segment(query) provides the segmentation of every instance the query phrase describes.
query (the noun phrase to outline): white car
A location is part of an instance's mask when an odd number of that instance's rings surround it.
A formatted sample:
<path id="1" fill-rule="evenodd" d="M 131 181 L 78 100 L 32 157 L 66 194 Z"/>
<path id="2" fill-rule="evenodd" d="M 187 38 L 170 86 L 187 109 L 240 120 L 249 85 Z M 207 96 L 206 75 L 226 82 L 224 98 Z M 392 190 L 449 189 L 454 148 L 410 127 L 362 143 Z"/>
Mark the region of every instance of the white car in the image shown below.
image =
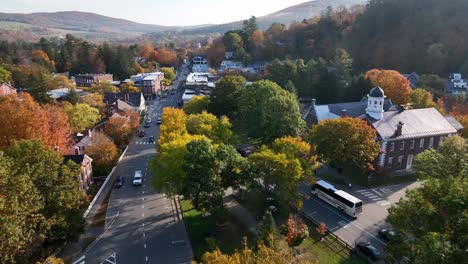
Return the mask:
<path id="1" fill-rule="evenodd" d="M 142 184 L 142 174 L 140 170 L 136 170 L 138 171 L 135 171 L 135 174 L 133 178 L 133 184 L 134 186 L 138 186 Z"/>

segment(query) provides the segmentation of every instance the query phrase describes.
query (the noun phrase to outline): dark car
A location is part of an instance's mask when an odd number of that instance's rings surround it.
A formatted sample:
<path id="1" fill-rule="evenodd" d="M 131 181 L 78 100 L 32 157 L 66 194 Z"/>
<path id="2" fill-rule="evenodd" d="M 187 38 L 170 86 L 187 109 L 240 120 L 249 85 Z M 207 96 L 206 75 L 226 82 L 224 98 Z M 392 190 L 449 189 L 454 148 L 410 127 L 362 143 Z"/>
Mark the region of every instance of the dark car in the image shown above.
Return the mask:
<path id="1" fill-rule="evenodd" d="M 156 124 L 160 125 L 162 122 L 161 118 L 158 118 L 156 122 Z"/>
<path id="2" fill-rule="evenodd" d="M 150 143 L 154 143 L 155 141 L 155 140 L 154 136 L 150 136 L 148 139 L 149 144 Z"/>
<path id="3" fill-rule="evenodd" d="M 151 125 L 151 123 L 146 122 L 144 126 L 144 128 L 149 128 Z"/>
<path id="4" fill-rule="evenodd" d="M 374 246 L 367 242 L 359 242 L 356 246 L 354 252 L 370 259 L 374 261 L 377 260 L 382 259 L 382 255 L 380 251 L 377 250 Z"/>
<path id="5" fill-rule="evenodd" d="M 117 188 L 121 188 L 123 186 L 124 182 L 124 177 L 122 176 L 118 176 L 116 180 L 114 185 L 116 189 Z"/>
<path id="6" fill-rule="evenodd" d="M 145 137 L 145 133 L 146 134 L 144 130 L 141 130 L 138 132 L 138 136 L 141 137 Z"/>
<path id="7" fill-rule="evenodd" d="M 395 231 L 394 231 L 390 229 L 381 229 L 380 231 L 379 229 L 378 236 L 380 237 L 387 241 L 389 241 L 395 237 L 396 235 Z"/>

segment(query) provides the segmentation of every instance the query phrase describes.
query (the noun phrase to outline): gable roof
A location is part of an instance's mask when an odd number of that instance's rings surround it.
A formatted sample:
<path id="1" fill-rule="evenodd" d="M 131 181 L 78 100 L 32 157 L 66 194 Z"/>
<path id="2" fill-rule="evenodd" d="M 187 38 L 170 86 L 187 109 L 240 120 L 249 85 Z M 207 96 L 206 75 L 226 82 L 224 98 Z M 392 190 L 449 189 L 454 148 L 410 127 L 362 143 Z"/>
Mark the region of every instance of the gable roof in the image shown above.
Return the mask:
<path id="1" fill-rule="evenodd" d="M 376 120 L 368 118 L 369 121 L 381 138 L 389 140 L 396 139 L 414 138 L 430 136 L 444 135 L 456 133 L 458 131 L 434 108 L 426 108 L 424 109 L 417 109 L 401 111 L 391 111 L 383 113 L 383 119 L 379 120 Z M 396 136 L 397 125 L 401 122 L 403 123 L 402 132 L 401 136 Z"/>
<path id="2" fill-rule="evenodd" d="M 1 83 L 0 81 L 0 96 L 5 95 L 15 94 L 17 93 L 17 89 L 10 85 L 11 84 L 5 83 Z"/>
<path id="3" fill-rule="evenodd" d="M 367 98 L 363 98 L 363 100 L 359 102 L 338 103 L 334 104 L 329 104 L 328 107 L 329 112 L 335 115 L 340 116 L 342 115 L 344 109 L 345 111 L 346 109 L 346 115 L 350 117 L 358 117 L 366 114 L 366 110 L 367 106 L 368 103 Z M 385 101 L 384 99 L 384 111 L 387 111 L 392 110 L 393 103 L 390 99 L 386 99 Z"/>
<path id="4" fill-rule="evenodd" d="M 105 93 L 104 96 L 104 102 L 109 105 L 115 104 L 118 100 L 120 100 L 127 103 L 132 106 L 137 107 L 141 106 L 141 99 L 142 95 L 141 92 L 139 93 Z"/>

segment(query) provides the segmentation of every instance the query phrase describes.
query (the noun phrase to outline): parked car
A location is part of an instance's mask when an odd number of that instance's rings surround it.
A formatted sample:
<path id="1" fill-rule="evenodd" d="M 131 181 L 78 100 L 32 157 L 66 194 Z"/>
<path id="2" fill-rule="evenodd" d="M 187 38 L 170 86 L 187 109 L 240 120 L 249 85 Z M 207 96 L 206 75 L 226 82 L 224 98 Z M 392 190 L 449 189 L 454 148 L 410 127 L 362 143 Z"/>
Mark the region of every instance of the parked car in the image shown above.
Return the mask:
<path id="1" fill-rule="evenodd" d="M 124 177 L 122 176 L 118 176 L 116 180 L 114 185 L 116 189 L 117 188 L 121 188 L 123 186 L 124 182 Z"/>
<path id="2" fill-rule="evenodd" d="M 356 246 L 353 252 L 357 254 L 372 260 L 374 261 L 377 260 L 382 259 L 382 255 L 380 251 L 379 251 L 372 245 L 368 242 L 359 242 Z"/>
<path id="3" fill-rule="evenodd" d="M 171 92 L 171 95 L 175 95 L 176 93 L 175 89 L 174 91 L 173 89 Z"/>
<path id="4" fill-rule="evenodd" d="M 140 170 L 136 170 L 138 171 L 135 171 L 135 174 L 133 178 L 133 184 L 134 186 L 138 186 L 142 184 L 142 175 Z"/>
<path id="5" fill-rule="evenodd" d="M 380 237 L 387 241 L 389 241 L 395 237 L 396 235 L 395 231 L 394 231 L 390 229 L 384 229 L 386 228 L 379 230 L 378 235 Z"/>
<path id="6" fill-rule="evenodd" d="M 156 122 L 156 124 L 160 125 L 162 123 L 162 119 L 160 118 L 158 118 Z"/>
<path id="7" fill-rule="evenodd" d="M 148 139 L 148 142 L 151 143 L 155 143 L 155 139 L 154 136 L 150 136 Z"/>
<path id="8" fill-rule="evenodd" d="M 144 130 L 139 130 L 138 135 L 140 137 L 145 137 L 146 134 Z"/>

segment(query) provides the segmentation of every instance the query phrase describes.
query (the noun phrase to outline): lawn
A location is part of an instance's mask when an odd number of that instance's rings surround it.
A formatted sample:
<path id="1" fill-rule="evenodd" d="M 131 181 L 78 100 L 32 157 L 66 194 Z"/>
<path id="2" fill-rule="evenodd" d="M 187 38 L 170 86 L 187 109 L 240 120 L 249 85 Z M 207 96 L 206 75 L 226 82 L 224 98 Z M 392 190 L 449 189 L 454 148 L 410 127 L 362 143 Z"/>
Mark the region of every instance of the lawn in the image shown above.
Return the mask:
<path id="1" fill-rule="evenodd" d="M 316 257 L 319 263 L 336 264 L 363 264 L 368 263 L 362 259 L 349 257 L 344 257 L 328 247 L 326 245 L 324 242 L 318 242 L 311 238 L 307 238 L 302 244 L 299 248 L 306 251 L 310 253 Z M 329 239 L 326 236 L 325 240 Z"/>
<path id="2" fill-rule="evenodd" d="M 229 218 L 226 226 L 222 227 L 216 226 L 215 219 L 211 216 L 204 218 L 202 216 L 202 212 L 195 210 L 189 200 L 182 200 L 181 202 L 184 220 L 194 253 L 196 260 L 200 260 L 203 254 L 212 250 L 206 240 L 207 237 L 214 237 L 216 240 L 216 246 L 219 247 L 222 252 L 231 254 L 235 252 L 235 249 L 241 248 L 244 235 L 248 237 L 248 232 L 239 224 L 234 219 Z"/>

